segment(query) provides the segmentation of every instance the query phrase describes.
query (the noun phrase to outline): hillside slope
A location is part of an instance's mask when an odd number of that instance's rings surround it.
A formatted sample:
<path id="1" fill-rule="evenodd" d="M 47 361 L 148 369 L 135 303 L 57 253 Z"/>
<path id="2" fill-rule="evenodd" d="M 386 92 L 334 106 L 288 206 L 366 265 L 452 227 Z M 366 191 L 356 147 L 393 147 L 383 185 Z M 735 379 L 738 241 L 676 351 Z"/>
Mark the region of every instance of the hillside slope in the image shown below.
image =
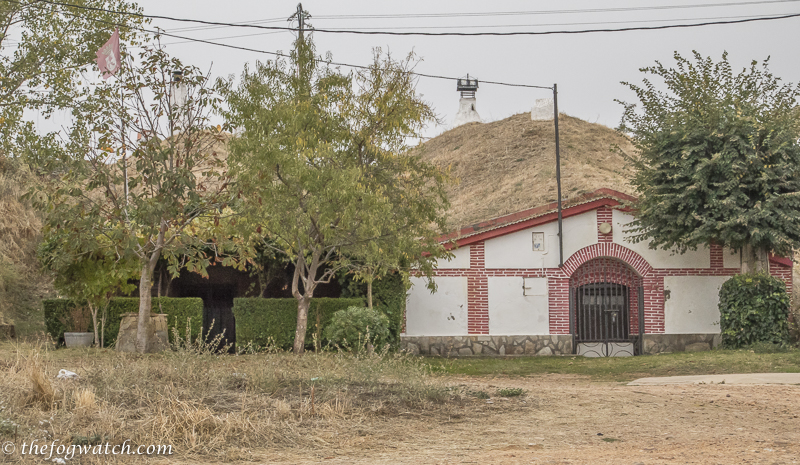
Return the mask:
<path id="1" fill-rule="evenodd" d="M 532 121 L 528 112 L 490 123 L 472 123 L 452 129 L 426 142 L 421 148 L 423 158 L 444 169 L 449 167 L 451 176 L 457 181 L 447 188 L 451 206 L 448 214 L 448 225 L 451 230 L 510 213 L 544 204 L 556 200 L 555 155 L 554 126 L 552 121 Z M 628 154 L 635 150 L 627 138 L 606 126 L 590 123 L 562 114 L 559 119 L 562 184 L 562 197 L 568 198 L 604 187 L 630 194 L 634 193 L 629 183 L 630 173 L 621 154 L 611 150 L 615 145 Z"/>

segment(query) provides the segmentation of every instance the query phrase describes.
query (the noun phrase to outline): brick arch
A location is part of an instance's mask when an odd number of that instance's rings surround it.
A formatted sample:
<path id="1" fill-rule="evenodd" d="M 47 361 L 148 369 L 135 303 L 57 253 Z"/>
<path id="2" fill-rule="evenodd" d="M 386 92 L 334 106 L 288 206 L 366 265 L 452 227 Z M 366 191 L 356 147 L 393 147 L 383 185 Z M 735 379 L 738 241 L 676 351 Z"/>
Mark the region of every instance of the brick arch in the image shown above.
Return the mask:
<path id="1" fill-rule="evenodd" d="M 590 260 L 601 257 L 611 257 L 619 259 L 632 268 L 642 277 L 648 275 L 653 269 L 651 265 L 640 255 L 627 247 L 614 243 L 596 243 L 579 250 L 567 259 L 562 267 L 562 271 L 568 276 L 572 276 L 575 271 L 582 265 Z"/>

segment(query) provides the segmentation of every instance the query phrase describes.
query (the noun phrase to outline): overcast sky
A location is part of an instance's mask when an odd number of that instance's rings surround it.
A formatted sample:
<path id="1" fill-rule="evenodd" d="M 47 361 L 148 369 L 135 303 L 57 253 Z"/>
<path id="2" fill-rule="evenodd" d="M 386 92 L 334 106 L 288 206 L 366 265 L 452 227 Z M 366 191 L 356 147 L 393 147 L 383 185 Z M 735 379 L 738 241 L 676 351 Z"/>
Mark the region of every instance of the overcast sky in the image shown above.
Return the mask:
<path id="1" fill-rule="evenodd" d="M 793 83 L 800 80 L 800 49 L 797 45 L 800 17 L 753 23 L 655 31 L 499 37 L 403 37 L 313 33 L 319 53 L 331 52 L 335 61 L 356 64 L 369 64 L 373 47 L 381 47 L 400 57 L 413 50 L 422 60 L 418 72 L 456 77 L 469 74 L 483 80 L 550 86 L 558 83 L 560 110 L 572 116 L 613 127 L 618 126 L 622 108 L 613 99 L 634 100 L 634 96 L 619 81 L 641 82 L 643 74 L 637 70 L 658 60 L 670 66 L 674 51 L 690 57 L 692 49 L 717 60 L 726 49 L 733 64 L 740 69 L 754 59 L 762 60 L 769 56 L 773 74 Z M 723 0 L 582 1 L 576 0 L 554 1 L 472 0 L 450 1 L 358 1 L 304 0 L 303 6 L 312 16 L 310 24 L 317 28 L 366 29 L 437 32 L 543 31 L 683 24 L 785 14 L 800 13 L 800 0 L 761 1 Z M 202 0 L 138 0 L 147 14 L 228 22 L 274 21 L 258 23 L 275 27 L 289 25 L 286 20 L 296 9 L 297 1 L 233 0 L 226 2 Z M 289 51 L 295 35 L 291 32 L 265 33 L 259 30 L 236 28 L 197 29 L 199 25 L 157 20 L 152 23 L 176 34 L 270 51 Z M 170 53 L 205 70 L 213 64 L 212 76 L 239 75 L 245 63 L 271 59 L 268 55 L 164 38 Z M 484 121 L 494 121 L 529 110 L 535 99 L 551 96 L 547 90 L 513 88 L 482 84 L 477 95 L 477 108 Z M 418 89 L 447 124 L 430 130 L 430 136 L 443 132 L 451 124 L 459 102 L 453 81 L 419 78 Z M 673 8 L 680 5 L 713 5 L 707 7 Z M 364 18 L 368 16 L 392 16 L 387 18 Z M 643 9 L 664 6 L 671 8 Z"/>

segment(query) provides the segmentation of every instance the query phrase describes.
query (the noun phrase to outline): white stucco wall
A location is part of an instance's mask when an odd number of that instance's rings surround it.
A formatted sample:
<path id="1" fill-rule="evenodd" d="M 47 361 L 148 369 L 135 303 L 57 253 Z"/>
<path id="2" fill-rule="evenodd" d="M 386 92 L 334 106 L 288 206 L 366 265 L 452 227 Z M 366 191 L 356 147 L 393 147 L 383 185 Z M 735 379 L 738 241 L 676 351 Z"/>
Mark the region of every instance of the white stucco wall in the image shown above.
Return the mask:
<path id="1" fill-rule="evenodd" d="M 734 268 L 741 269 L 741 262 L 740 251 L 727 248 L 723 248 L 723 266 L 726 268 Z"/>
<path id="2" fill-rule="evenodd" d="M 451 251 L 454 255 L 452 259 L 448 261 L 439 261 L 437 264 L 437 269 L 442 269 L 469 268 L 470 264 L 469 250 L 470 248 L 469 246 L 465 246 Z"/>
<path id="3" fill-rule="evenodd" d="M 556 221 L 487 240 L 485 244 L 485 263 L 487 268 L 510 268 L 514 269 L 535 268 L 553 268 L 558 267 L 559 259 L 558 236 L 558 225 Z M 564 243 L 564 260 L 580 249 L 597 242 L 596 210 L 563 219 Z M 545 252 L 533 252 L 532 247 L 532 232 L 543 232 L 545 236 Z"/>
<path id="4" fill-rule="evenodd" d="M 718 303 L 719 299 L 719 290 L 723 283 L 731 277 L 721 276 L 668 276 L 664 278 L 665 292 L 669 291 L 669 297 L 665 302 L 665 334 L 716 333 L 720 332 Z"/>
<path id="5" fill-rule="evenodd" d="M 624 231 L 629 228 L 628 224 L 634 219 L 632 215 L 617 210 L 613 210 L 613 241 L 634 251 L 643 257 L 649 264 L 655 268 L 710 268 L 710 251 L 708 247 L 700 247 L 695 251 L 689 251 L 684 254 L 679 254 L 661 249 L 650 249 L 648 242 L 641 242 L 635 243 L 627 241 L 626 238 L 632 235 Z"/>
<path id="6" fill-rule="evenodd" d="M 410 336 L 445 336 L 464 335 L 468 334 L 467 317 L 467 277 L 436 277 L 435 281 L 438 286 L 438 291 L 432 294 L 426 287 L 424 278 L 411 277 L 412 286 L 408 293 L 406 315 L 406 334 Z"/>
<path id="7" fill-rule="evenodd" d="M 488 295 L 489 335 L 540 335 L 549 333 L 549 319 L 547 278 L 497 277 L 488 277 Z M 523 293 L 523 282 L 528 289 Z"/>

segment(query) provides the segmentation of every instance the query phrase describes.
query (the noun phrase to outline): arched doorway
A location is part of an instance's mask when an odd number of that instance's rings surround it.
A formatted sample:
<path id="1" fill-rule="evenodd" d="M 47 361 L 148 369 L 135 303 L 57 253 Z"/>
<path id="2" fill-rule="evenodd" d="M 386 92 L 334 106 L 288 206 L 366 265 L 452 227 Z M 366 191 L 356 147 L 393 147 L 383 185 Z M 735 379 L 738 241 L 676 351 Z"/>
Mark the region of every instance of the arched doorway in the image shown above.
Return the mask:
<path id="1" fill-rule="evenodd" d="M 643 318 L 643 298 L 642 279 L 631 267 L 621 260 L 610 257 L 600 257 L 588 261 L 577 268 L 570 278 L 570 306 L 571 328 L 576 353 L 589 356 L 609 356 L 634 355 L 642 353 Z"/>

